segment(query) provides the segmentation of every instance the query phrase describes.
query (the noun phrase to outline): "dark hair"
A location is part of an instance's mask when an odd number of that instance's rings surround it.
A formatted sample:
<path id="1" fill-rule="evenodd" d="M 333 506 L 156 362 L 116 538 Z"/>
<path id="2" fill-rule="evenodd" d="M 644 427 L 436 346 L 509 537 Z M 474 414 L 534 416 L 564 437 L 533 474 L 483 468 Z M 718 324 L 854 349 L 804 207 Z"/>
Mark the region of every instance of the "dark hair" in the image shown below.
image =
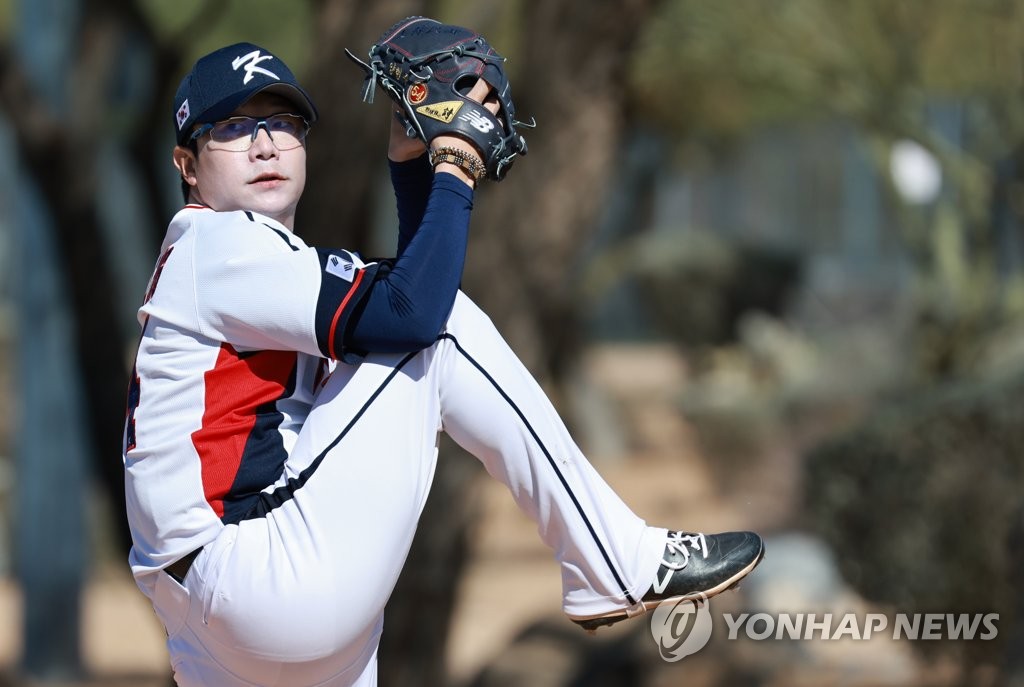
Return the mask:
<path id="1" fill-rule="evenodd" d="M 191 187 L 186 180 L 182 176 L 181 183 L 181 188 L 183 196 L 183 200 L 187 205 L 191 191 Z M 198 157 L 198 143 L 193 139 L 187 142 L 184 147 L 185 147 L 192 151 L 195 156 Z"/>

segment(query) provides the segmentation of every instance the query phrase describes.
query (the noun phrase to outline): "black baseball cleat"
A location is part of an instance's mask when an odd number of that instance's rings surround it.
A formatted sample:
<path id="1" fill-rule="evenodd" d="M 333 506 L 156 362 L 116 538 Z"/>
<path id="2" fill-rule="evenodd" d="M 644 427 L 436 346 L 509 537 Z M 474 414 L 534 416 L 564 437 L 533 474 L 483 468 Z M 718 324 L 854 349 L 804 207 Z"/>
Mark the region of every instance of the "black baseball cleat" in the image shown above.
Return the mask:
<path id="1" fill-rule="evenodd" d="M 740 580 L 753 570 L 764 557 L 764 543 L 760 536 L 752 532 L 731 532 L 715 534 L 692 533 L 669 531 L 663 559 L 651 588 L 634 607 L 591 617 L 569 617 L 572 621 L 589 632 L 647 612 L 664 603 L 685 600 L 704 600 L 737 586 Z"/>

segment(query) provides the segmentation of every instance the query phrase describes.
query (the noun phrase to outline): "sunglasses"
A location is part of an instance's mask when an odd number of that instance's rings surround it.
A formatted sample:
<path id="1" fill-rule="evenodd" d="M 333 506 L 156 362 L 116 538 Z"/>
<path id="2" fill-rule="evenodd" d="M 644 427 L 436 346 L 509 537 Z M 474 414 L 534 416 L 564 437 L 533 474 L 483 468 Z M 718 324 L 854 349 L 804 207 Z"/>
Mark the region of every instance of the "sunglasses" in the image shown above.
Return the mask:
<path id="1" fill-rule="evenodd" d="M 251 148 L 261 128 L 265 130 L 276 148 L 281 151 L 297 148 L 301 146 L 310 129 L 309 123 L 301 116 L 294 114 L 277 114 L 261 118 L 242 116 L 237 116 L 211 123 L 204 124 L 194 131 L 190 139 L 194 141 L 209 132 L 211 139 L 209 148 L 237 152 L 246 152 Z"/>

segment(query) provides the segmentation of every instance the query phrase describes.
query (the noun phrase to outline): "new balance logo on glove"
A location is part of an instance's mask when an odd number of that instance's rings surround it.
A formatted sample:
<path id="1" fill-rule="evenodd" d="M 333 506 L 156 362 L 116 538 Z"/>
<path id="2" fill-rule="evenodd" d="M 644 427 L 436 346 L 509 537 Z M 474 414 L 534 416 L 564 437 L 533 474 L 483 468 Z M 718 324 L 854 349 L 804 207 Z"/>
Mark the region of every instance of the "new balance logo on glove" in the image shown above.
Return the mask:
<path id="1" fill-rule="evenodd" d="M 470 110 L 460 116 L 459 119 L 468 123 L 475 128 L 483 133 L 486 133 L 494 129 L 494 123 L 487 119 L 476 110 Z"/>

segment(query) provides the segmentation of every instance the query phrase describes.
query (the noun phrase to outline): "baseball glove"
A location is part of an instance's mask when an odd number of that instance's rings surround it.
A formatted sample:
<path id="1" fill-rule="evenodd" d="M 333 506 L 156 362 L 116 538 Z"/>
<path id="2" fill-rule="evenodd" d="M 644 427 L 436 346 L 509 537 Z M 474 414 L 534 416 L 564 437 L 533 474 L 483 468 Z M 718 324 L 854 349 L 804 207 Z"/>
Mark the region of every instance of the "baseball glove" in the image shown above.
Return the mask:
<path id="1" fill-rule="evenodd" d="M 346 54 L 366 71 L 363 101 L 372 102 L 375 89 L 378 85 L 400 106 L 403 113 L 400 117 L 409 137 L 417 137 L 428 143 L 439 135 L 457 135 L 472 142 L 481 153 L 488 179 L 500 180 L 504 177 L 516 157 L 527 153 L 526 139 L 517 132 L 517 126 L 535 126 L 517 121 L 502 57 L 493 50 L 482 36 L 471 30 L 416 16 L 402 20 L 386 31 L 369 52 L 369 62 L 364 62 L 347 49 Z M 483 78 L 494 90 L 501 106 L 496 117 L 479 103 L 465 96 L 479 78 Z"/>

